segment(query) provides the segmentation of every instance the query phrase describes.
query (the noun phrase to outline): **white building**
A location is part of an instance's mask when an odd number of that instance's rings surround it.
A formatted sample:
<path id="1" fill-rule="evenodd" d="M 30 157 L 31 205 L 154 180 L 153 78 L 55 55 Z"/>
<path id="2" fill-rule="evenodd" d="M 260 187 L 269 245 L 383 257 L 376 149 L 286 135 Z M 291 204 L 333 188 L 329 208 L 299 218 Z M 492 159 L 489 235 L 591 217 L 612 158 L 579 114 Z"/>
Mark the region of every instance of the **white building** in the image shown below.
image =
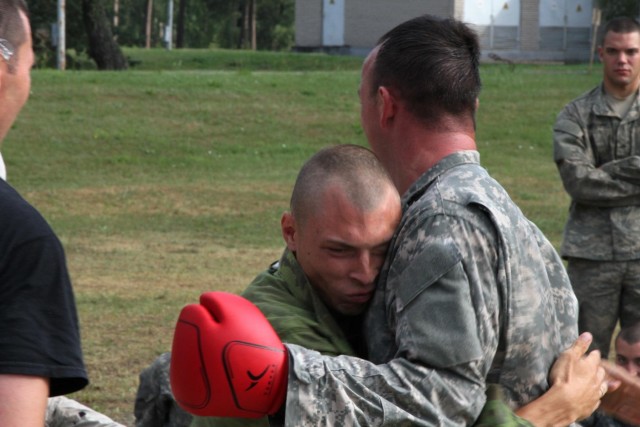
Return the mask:
<path id="1" fill-rule="evenodd" d="M 507 60 L 584 62 L 590 58 L 593 0 L 295 0 L 295 39 L 296 49 L 302 51 L 324 50 L 357 55 L 365 55 L 381 35 L 394 26 L 410 18 L 427 13 L 439 16 L 452 16 L 469 24 L 479 33 L 484 57 L 492 52 Z"/>

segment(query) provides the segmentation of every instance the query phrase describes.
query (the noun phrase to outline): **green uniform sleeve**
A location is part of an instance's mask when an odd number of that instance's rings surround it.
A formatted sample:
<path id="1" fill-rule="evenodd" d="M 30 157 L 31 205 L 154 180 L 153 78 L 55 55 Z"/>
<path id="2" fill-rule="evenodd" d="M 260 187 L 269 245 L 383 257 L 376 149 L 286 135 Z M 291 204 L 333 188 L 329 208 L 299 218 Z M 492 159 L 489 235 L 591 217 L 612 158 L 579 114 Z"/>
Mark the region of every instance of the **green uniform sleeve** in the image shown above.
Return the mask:
<path id="1" fill-rule="evenodd" d="M 508 427 L 535 427 L 531 423 L 517 416 L 503 400 L 502 390 L 499 385 L 493 384 L 489 384 L 486 391 L 487 399 L 478 419 L 474 425 L 477 427 L 487 427 L 491 426 Z"/>

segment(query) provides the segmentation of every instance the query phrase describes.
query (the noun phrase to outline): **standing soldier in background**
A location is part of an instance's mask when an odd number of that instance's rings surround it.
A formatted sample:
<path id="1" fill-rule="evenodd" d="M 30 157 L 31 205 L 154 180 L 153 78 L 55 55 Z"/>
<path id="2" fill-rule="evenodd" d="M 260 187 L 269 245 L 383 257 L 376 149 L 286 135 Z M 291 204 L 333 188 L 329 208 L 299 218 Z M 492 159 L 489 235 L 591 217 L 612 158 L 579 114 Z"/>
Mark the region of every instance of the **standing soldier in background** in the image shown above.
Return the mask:
<path id="1" fill-rule="evenodd" d="M 554 126 L 554 158 L 565 188 L 571 198 L 570 214 L 565 229 L 561 253 L 568 261 L 568 273 L 579 303 L 579 330 L 592 332 L 594 338 L 592 347 L 600 350 L 603 358 L 607 359 L 612 335 L 618 319 L 622 327 L 640 321 L 640 106 L 638 99 L 640 64 L 640 25 L 634 19 L 624 17 L 612 19 L 605 27 L 603 40 L 598 49 L 603 66 L 603 83 L 569 103 L 560 113 Z"/>

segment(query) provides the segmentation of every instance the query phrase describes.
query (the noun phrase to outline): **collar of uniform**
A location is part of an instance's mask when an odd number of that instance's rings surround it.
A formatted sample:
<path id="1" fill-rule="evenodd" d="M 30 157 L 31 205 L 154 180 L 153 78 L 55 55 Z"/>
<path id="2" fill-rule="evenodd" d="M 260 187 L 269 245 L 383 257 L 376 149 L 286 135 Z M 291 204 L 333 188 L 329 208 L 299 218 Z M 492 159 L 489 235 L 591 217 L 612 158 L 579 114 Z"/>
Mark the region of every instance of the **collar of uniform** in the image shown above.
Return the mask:
<path id="1" fill-rule="evenodd" d="M 612 109 L 607 101 L 606 93 L 603 82 L 598 89 L 595 94 L 596 97 L 593 103 L 592 110 L 594 114 L 601 116 L 611 116 L 618 117 L 617 113 Z M 632 105 L 628 113 L 626 119 L 631 119 L 633 120 L 637 118 L 639 113 L 640 107 L 639 98 L 640 100 L 640 91 L 636 91 L 636 99 Z"/>
<path id="2" fill-rule="evenodd" d="M 411 204 L 421 197 L 434 180 L 447 171 L 457 166 L 464 164 L 480 164 L 480 155 L 478 151 L 474 150 L 466 150 L 451 154 L 445 157 L 428 170 L 412 184 L 402 197 L 402 201 L 403 211 L 407 209 Z"/>

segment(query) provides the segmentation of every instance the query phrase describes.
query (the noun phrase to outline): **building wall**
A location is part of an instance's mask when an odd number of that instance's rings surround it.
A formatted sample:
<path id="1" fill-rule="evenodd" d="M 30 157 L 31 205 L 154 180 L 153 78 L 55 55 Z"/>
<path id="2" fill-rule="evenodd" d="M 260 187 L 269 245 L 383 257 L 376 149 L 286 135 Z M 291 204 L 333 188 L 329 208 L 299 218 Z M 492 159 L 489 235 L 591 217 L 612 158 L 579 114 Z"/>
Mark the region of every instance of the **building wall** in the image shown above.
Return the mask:
<path id="1" fill-rule="evenodd" d="M 564 53 L 565 61 L 584 60 L 589 56 L 591 45 L 591 37 L 592 31 L 591 27 L 592 7 L 593 0 L 540 0 L 540 35 L 539 50 L 543 52 L 553 51 Z"/>
<path id="2" fill-rule="evenodd" d="M 305 48 L 318 47 L 322 45 L 322 0 L 295 0 L 295 42 L 298 47 Z"/>
<path id="3" fill-rule="evenodd" d="M 539 25 L 539 0 L 521 1 L 520 33 L 520 49 L 524 51 L 535 51 L 539 49 L 540 28 Z"/>
<path id="4" fill-rule="evenodd" d="M 369 49 L 375 44 L 379 37 L 398 24 L 414 17 L 427 13 L 440 16 L 451 16 L 453 12 L 453 5 L 451 1 L 443 0 L 346 0 L 345 9 L 345 43 L 353 49 Z"/>
<path id="5" fill-rule="evenodd" d="M 335 52 L 365 56 L 380 36 L 399 23 L 418 15 L 428 13 L 439 16 L 451 16 L 464 21 L 477 21 L 468 24 L 478 32 L 484 58 L 493 53 L 510 60 L 541 61 L 583 61 L 589 59 L 591 27 L 583 22 L 587 13 L 590 17 L 593 0 L 344 0 L 344 47 L 323 47 L 322 39 L 323 0 L 296 0 L 295 42 L 297 50 L 329 50 Z M 513 13 L 500 15 L 500 9 L 506 5 L 512 11 L 518 9 L 520 14 L 515 19 Z M 503 16 L 509 16 L 506 24 Z"/>
<path id="6" fill-rule="evenodd" d="M 349 53 L 360 54 L 365 54 L 385 32 L 402 22 L 413 17 L 426 13 L 442 16 L 452 16 L 454 12 L 454 6 L 463 0 L 345 0 L 345 30 L 344 41 Z M 295 0 L 295 39 L 296 49 L 305 50 L 322 47 L 322 39 L 323 0 Z"/>

